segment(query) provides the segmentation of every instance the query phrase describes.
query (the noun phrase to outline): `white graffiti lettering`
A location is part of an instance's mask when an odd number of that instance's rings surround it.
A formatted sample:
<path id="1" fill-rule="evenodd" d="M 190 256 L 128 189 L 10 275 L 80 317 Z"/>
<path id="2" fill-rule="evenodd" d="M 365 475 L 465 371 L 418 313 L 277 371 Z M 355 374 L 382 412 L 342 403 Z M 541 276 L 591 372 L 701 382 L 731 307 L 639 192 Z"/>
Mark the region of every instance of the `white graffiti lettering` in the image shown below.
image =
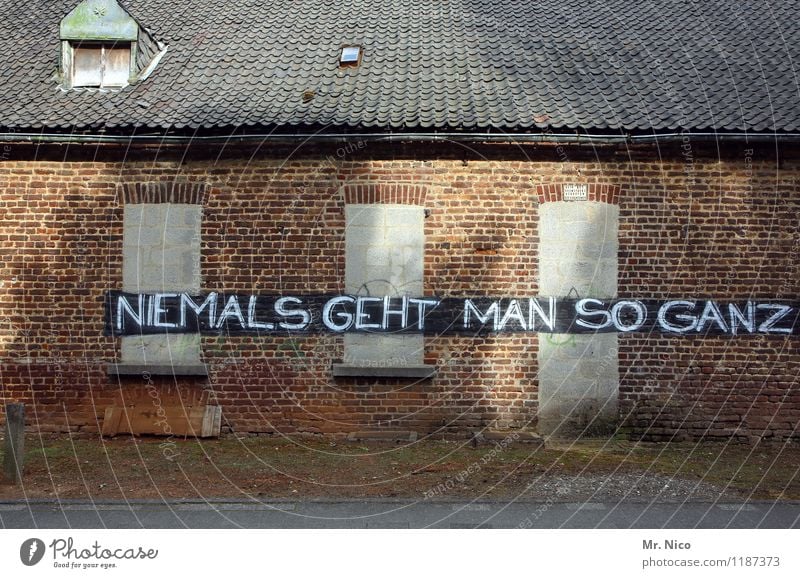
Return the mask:
<path id="1" fill-rule="evenodd" d="M 438 335 L 469 332 L 535 332 L 570 333 L 657 331 L 685 335 L 736 335 L 741 333 L 773 335 L 797 335 L 798 303 L 759 302 L 752 300 L 742 303 L 686 299 L 657 300 L 653 299 L 547 298 L 434 297 L 323 295 L 290 296 L 271 295 L 238 295 L 213 292 L 203 295 L 172 292 L 136 294 L 110 291 L 106 303 L 106 334 L 115 335 L 202 332 L 206 333 L 276 331 L 307 333 L 323 331 L 422 332 Z"/>

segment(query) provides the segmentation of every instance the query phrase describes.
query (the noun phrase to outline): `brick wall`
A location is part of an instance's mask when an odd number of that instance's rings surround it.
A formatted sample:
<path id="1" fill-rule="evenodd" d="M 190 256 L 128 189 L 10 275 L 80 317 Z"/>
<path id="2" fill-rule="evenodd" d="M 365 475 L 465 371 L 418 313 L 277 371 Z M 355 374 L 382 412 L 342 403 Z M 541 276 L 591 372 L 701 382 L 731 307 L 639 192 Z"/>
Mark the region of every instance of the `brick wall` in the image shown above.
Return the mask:
<path id="1" fill-rule="evenodd" d="M 119 342 L 102 335 L 102 298 L 105 290 L 122 284 L 122 215 L 128 184 L 150 182 L 203 183 L 202 272 L 205 290 L 298 294 L 340 292 L 344 284 L 344 196 L 368 191 L 379 196 L 401 183 L 411 196 L 425 189 L 425 293 L 440 295 L 536 295 L 539 186 L 578 183 L 613 185 L 620 208 L 619 295 L 636 297 L 797 298 L 800 282 L 797 270 L 800 160 L 799 150 L 749 149 L 662 148 L 610 149 L 490 146 L 465 149 L 454 146 L 409 147 L 365 144 L 345 148 L 228 150 L 218 159 L 217 151 L 165 149 L 125 151 L 111 147 L 33 148 L 14 146 L 0 173 L 0 398 L 27 402 L 31 426 L 46 431 L 97 431 L 105 408 L 120 396 L 131 396 L 145 385 L 135 378 L 107 378 L 104 365 L 119 357 Z M 535 335 L 427 338 L 425 362 L 439 366 L 433 380 L 331 378 L 330 365 L 343 356 L 342 337 L 319 335 L 304 337 L 202 337 L 202 352 L 212 371 L 209 379 L 156 379 L 159 387 L 188 394 L 203 387 L 223 408 L 223 429 L 259 432 L 314 432 L 340 434 L 374 428 L 413 430 L 422 434 L 462 436 L 479 427 L 537 429 L 537 341 Z M 652 440 L 677 437 L 796 438 L 800 411 L 800 349 L 797 338 L 762 337 L 706 338 L 625 335 L 620 337 L 620 407 L 625 432 Z"/>
<path id="2" fill-rule="evenodd" d="M 743 146 L 722 159 L 687 157 L 682 152 L 679 163 L 635 167 L 630 178 L 638 184 L 635 192 L 629 188 L 620 195 L 620 294 L 657 298 L 682 295 L 743 300 L 758 296 L 797 300 L 800 295 L 798 250 L 800 246 L 800 168 L 796 151 L 784 151 L 779 162 L 763 151 L 748 152 L 752 147 Z M 621 407 L 631 431 L 650 439 L 718 437 L 753 441 L 758 438 L 797 438 L 800 419 L 800 340 L 742 336 L 732 339 L 620 335 Z"/>

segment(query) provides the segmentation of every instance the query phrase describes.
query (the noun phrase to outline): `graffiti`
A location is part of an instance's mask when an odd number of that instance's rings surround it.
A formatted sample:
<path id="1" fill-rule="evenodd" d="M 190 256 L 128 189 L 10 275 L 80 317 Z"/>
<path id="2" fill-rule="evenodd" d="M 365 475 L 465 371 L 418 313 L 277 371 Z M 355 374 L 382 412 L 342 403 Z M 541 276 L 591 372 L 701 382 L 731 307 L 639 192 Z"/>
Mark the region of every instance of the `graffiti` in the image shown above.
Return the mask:
<path id="1" fill-rule="evenodd" d="M 106 297 L 106 332 L 107 336 L 197 332 L 222 335 L 228 333 L 381 333 L 411 332 L 437 335 L 535 332 L 556 334 L 656 332 L 679 335 L 795 335 L 799 333 L 798 318 L 800 304 L 765 300 L 738 302 L 686 299 L 658 300 L 534 297 L 482 297 L 460 298 L 329 295 L 308 295 L 302 296 L 225 294 L 216 292 L 200 295 L 181 293 L 134 294 L 110 290 Z"/>
<path id="2" fill-rule="evenodd" d="M 547 344 L 556 347 L 576 346 L 577 343 L 574 334 L 561 335 L 559 336 L 552 334 L 545 334 L 545 337 Z"/>

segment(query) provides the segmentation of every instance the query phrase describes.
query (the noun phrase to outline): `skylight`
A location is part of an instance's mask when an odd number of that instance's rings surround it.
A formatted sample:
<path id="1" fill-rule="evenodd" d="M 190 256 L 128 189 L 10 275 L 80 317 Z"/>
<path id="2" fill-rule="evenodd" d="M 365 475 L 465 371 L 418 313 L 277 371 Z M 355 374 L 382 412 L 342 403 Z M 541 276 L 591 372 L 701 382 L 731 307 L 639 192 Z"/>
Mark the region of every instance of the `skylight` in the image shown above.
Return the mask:
<path id="1" fill-rule="evenodd" d="M 359 64 L 361 57 L 361 46 L 345 46 L 342 47 L 339 61 L 340 65 L 349 65 L 353 66 Z"/>

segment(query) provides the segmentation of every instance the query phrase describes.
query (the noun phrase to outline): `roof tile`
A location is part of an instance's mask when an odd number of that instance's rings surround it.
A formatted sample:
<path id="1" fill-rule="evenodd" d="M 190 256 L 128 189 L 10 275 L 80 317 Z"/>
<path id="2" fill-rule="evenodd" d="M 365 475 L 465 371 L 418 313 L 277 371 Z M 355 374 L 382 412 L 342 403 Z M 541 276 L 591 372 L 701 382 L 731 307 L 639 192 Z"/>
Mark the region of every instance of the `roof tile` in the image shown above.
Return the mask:
<path id="1" fill-rule="evenodd" d="M 0 126 L 17 129 L 39 127 L 85 130 L 95 127 L 212 129 L 224 126 L 294 126 L 335 124 L 342 128 L 423 129 L 583 130 L 640 131 L 717 128 L 732 131 L 795 131 L 800 125 L 800 101 L 794 63 L 800 62 L 800 30 L 794 0 L 710 0 L 688 3 L 683 0 L 513 0 L 350 0 L 346 6 L 314 0 L 283 2 L 252 0 L 128 0 L 123 4 L 150 33 L 168 45 L 168 51 L 150 77 L 141 84 L 113 92 L 58 89 L 55 72 L 59 49 L 58 24 L 79 0 L 39 2 L 33 11 L 17 0 L 0 0 L 0 49 L 16 58 L 0 62 Z M 360 68 L 338 68 L 338 47 L 352 42 L 365 46 Z M 314 98 L 303 104 L 303 92 L 314 89 Z"/>

